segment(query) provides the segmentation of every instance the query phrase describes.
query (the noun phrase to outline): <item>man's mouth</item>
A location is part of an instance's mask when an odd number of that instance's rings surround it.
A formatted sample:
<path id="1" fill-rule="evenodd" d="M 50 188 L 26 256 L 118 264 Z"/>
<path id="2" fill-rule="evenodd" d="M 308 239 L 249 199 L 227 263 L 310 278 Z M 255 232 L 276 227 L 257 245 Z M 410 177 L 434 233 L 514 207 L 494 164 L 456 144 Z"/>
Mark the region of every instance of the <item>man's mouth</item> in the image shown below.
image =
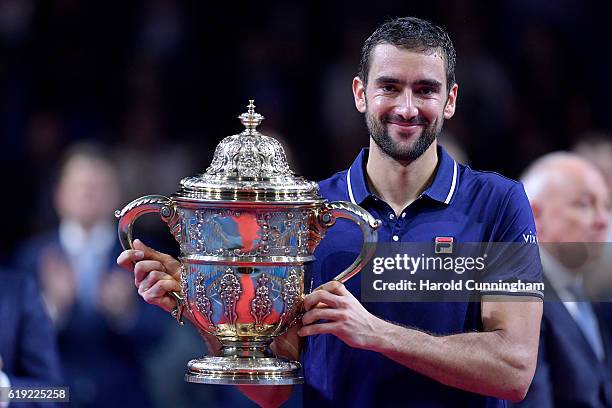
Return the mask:
<path id="1" fill-rule="evenodd" d="M 390 124 L 405 128 L 412 128 L 420 126 L 425 126 L 427 125 L 427 121 L 425 119 L 421 118 L 417 118 L 413 120 L 406 121 L 398 118 L 392 118 L 386 118 L 384 121 L 388 124 Z"/>
<path id="2" fill-rule="evenodd" d="M 405 128 L 413 128 L 421 126 L 424 126 L 424 124 L 417 123 L 411 122 L 405 122 L 389 121 L 388 124 L 394 125 Z"/>

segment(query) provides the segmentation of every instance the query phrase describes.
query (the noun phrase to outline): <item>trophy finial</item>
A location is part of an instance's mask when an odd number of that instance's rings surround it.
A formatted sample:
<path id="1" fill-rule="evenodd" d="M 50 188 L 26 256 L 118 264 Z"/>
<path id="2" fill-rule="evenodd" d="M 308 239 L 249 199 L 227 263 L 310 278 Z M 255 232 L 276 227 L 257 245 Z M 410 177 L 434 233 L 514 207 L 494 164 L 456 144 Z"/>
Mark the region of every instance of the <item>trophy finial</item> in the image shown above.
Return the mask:
<path id="1" fill-rule="evenodd" d="M 246 127 L 247 134 L 251 134 L 255 132 L 256 127 L 260 124 L 264 117 L 254 111 L 255 106 L 254 104 L 254 100 L 250 99 L 247 107 L 248 109 L 247 113 L 243 113 L 238 117 L 243 125 Z"/>

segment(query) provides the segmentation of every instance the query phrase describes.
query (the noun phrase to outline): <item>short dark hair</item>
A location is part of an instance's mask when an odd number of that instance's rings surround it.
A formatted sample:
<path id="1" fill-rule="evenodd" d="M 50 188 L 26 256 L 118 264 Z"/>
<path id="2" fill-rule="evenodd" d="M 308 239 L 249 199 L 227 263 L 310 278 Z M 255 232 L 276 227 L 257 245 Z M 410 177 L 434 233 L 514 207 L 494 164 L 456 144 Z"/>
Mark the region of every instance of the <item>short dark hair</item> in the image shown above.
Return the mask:
<path id="1" fill-rule="evenodd" d="M 372 51 L 377 45 L 384 44 L 390 44 L 401 48 L 413 50 L 428 51 L 438 49 L 442 51 L 446 65 L 447 87 L 449 91 L 455 81 L 455 71 L 456 55 L 454 47 L 448 33 L 440 27 L 435 25 L 428 21 L 413 17 L 396 18 L 389 19 L 376 29 L 364 43 L 362 49 L 358 75 L 364 85 L 367 85 L 367 78 L 370 68 L 370 56 Z"/>
<path id="2" fill-rule="evenodd" d="M 57 169 L 55 171 L 54 180 L 56 185 L 60 183 L 61 180 L 64 176 L 69 162 L 76 158 L 84 158 L 90 161 L 101 162 L 116 171 L 118 164 L 112 153 L 106 145 L 94 140 L 82 140 L 76 142 L 68 147 L 63 153 Z"/>

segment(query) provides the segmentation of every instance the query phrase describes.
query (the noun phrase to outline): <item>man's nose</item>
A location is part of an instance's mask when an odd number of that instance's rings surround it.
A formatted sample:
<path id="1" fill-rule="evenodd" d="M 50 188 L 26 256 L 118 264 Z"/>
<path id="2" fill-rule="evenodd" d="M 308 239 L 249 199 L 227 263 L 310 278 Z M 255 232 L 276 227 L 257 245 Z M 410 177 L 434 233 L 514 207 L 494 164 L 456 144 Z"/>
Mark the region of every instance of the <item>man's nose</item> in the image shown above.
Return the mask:
<path id="1" fill-rule="evenodd" d="M 406 90 L 398 96 L 398 100 L 396 108 L 396 113 L 405 119 L 409 120 L 417 116 L 418 116 L 418 110 L 414 96 L 411 90 Z"/>
<path id="2" fill-rule="evenodd" d="M 601 205 L 603 206 L 598 206 L 595 221 L 595 227 L 599 230 L 608 230 L 610 221 L 610 214 L 607 208 L 608 207 Z"/>

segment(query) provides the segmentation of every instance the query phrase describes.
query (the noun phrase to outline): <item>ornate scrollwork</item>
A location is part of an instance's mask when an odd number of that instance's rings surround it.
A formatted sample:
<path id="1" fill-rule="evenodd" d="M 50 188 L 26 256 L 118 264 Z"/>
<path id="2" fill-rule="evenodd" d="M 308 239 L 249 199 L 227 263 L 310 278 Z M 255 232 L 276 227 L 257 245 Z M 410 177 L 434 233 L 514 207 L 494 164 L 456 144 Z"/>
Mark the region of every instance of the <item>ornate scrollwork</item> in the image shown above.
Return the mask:
<path id="1" fill-rule="evenodd" d="M 301 274 L 295 268 L 291 268 L 288 276 L 283 281 L 281 293 L 281 297 L 283 300 L 283 311 L 280 317 L 278 325 L 278 329 L 289 327 L 291 325 L 284 325 L 285 322 L 293 320 L 297 313 L 299 308 L 298 304 L 301 300 L 302 289 L 301 282 Z"/>
<path id="2" fill-rule="evenodd" d="M 255 320 L 255 330 L 263 330 L 262 325 L 266 317 L 268 317 L 272 310 L 272 300 L 269 294 L 269 285 L 270 279 L 263 273 L 257 280 L 257 284 L 255 290 L 255 295 L 251 302 L 251 313 Z"/>
<path id="3" fill-rule="evenodd" d="M 236 257 L 271 256 L 307 256 L 312 254 L 310 240 L 310 225 L 319 226 L 317 222 L 312 220 L 317 216 L 315 210 L 265 211 L 257 211 L 252 213 L 255 218 L 259 229 L 258 234 L 259 241 L 248 251 L 240 246 L 240 235 L 236 234 L 235 223 L 229 222 L 228 218 L 235 218 L 245 215 L 245 211 L 201 209 L 183 212 L 182 224 L 185 237 L 181 245 L 182 252 L 187 254 L 194 253 L 205 256 Z"/>
<path id="4" fill-rule="evenodd" d="M 264 118 L 254 111 L 254 105 L 250 102 L 248 112 L 239 117 L 246 128 L 242 133 L 224 138 L 216 147 L 212 162 L 204 174 L 196 177 L 189 177 L 182 180 L 180 195 L 191 198 L 217 200 L 221 199 L 254 201 L 298 201 L 317 202 L 321 200 L 317 184 L 294 175 L 289 167 L 284 149 L 276 139 L 261 134 L 255 128 Z"/>
<path id="5" fill-rule="evenodd" d="M 189 292 L 189 288 L 187 278 L 187 273 L 186 269 L 184 265 L 181 265 L 180 272 L 180 281 L 181 291 L 184 298 L 188 298 Z"/>
<path id="6" fill-rule="evenodd" d="M 230 267 L 221 278 L 219 293 L 223 304 L 224 314 L 229 323 L 235 324 L 237 319 L 236 304 L 239 299 L 242 292 L 242 288 L 239 280 Z"/>
<path id="7" fill-rule="evenodd" d="M 289 168 L 283 148 L 277 140 L 260 134 L 256 131 L 252 134 L 244 133 L 237 135 L 230 136 L 222 140 L 216 149 L 213 160 L 202 179 L 215 178 L 220 176 L 242 178 L 247 177 L 263 179 L 285 176 L 291 177 L 292 173 Z"/>
<path id="8" fill-rule="evenodd" d="M 206 286 L 204 283 L 205 278 L 200 275 L 196 278 L 197 280 L 195 291 L 195 301 L 197 310 L 204 316 L 205 316 L 211 326 L 213 326 L 212 315 L 213 311 L 211 301 L 207 295 L 206 290 Z"/>
<path id="9" fill-rule="evenodd" d="M 312 217 L 308 225 L 307 237 L 308 249 L 310 253 L 314 253 L 314 251 L 324 237 L 327 231 L 327 227 L 323 224 L 315 217 Z"/>

